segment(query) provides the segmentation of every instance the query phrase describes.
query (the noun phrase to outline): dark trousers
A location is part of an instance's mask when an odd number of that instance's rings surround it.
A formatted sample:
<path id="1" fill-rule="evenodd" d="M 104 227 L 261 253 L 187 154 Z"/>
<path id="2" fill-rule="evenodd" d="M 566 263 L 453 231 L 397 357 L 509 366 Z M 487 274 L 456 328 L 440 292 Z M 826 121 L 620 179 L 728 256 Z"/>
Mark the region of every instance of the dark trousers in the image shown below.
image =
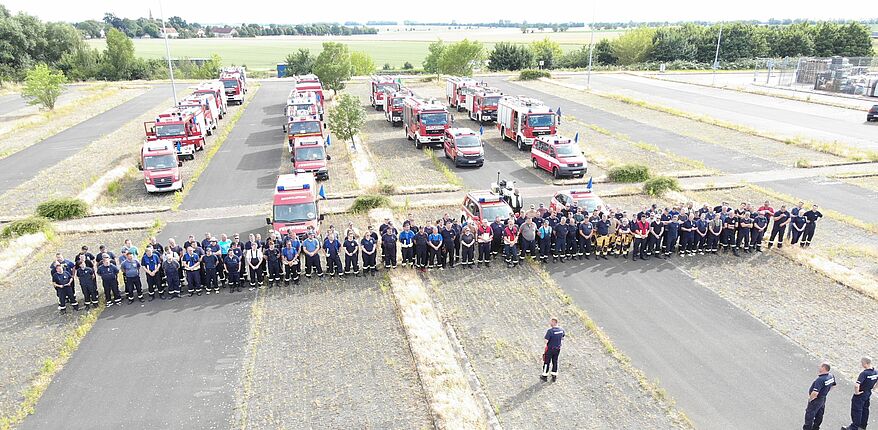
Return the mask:
<path id="1" fill-rule="evenodd" d="M 590 256 L 592 250 L 591 237 L 587 238 L 580 235 L 577 236 L 578 246 L 578 256 Z"/>
<path id="2" fill-rule="evenodd" d="M 343 273 L 343 267 L 340 258 L 339 254 L 328 254 L 326 257 L 326 270 L 329 275 L 333 277 L 335 274 L 342 275 Z"/>
<path id="3" fill-rule="evenodd" d="M 375 272 L 378 266 L 377 266 L 376 262 L 378 259 L 378 253 L 374 252 L 370 254 L 366 254 L 364 251 L 363 256 L 363 273 L 370 271 Z"/>
<path id="4" fill-rule="evenodd" d="M 807 223 L 804 230 L 801 240 L 802 245 L 810 245 L 810 243 L 813 238 L 816 228 L 816 223 Z"/>
<path id="5" fill-rule="evenodd" d="M 415 248 L 416 256 L 416 265 L 421 268 L 425 268 L 428 263 L 428 251 L 426 246 L 424 246 Z"/>
<path id="6" fill-rule="evenodd" d="M 869 416 L 870 396 L 867 392 L 863 394 L 852 396 L 851 403 L 851 415 L 852 423 L 850 427 L 853 430 L 860 428 L 867 428 Z"/>
<path id="7" fill-rule="evenodd" d="M 553 257 L 562 259 L 562 262 L 565 255 L 567 249 L 566 242 L 566 236 L 564 239 L 556 238 L 555 244 L 555 248 L 553 253 Z"/>
<path id="8" fill-rule="evenodd" d="M 235 287 L 239 287 L 240 285 L 240 272 L 237 270 L 233 271 L 229 271 L 227 275 L 227 280 L 230 287 L 230 288 Z"/>
<path id="9" fill-rule="evenodd" d="M 739 229 L 737 233 L 736 247 L 741 248 L 745 250 L 749 250 L 750 246 L 750 240 L 751 234 L 750 229 Z"/>
<path id="10" fill-rule="evenodd" d="M 443 244 L 443 257 L 445 261 L 443 263 L 443 267 L 446 261 L 449 267 L 453 267 L 456 257 L 456 253 L 457 249 L 452 241 L 451 243 Z"/>
<path id="11" fill-rule="evenodd" d="M 221 254 L 218 265 L 217 270 L 218 279 L 220 283 L 225 284 L 227 280 L 227 278 L 225 267 L 225 257 L 229 254 Z"/>
<path id="12" fill-rule="evenodd" d="M 691 251 L 693 246 L 692 243 L 693 242 L 691 234 L 684 232 L 680 237 L 680 250 L 679 248 L 681 254 L 688 252 L 686 251 Z"/>
<path id="13" fill-rule="evenodd" d="M 402 259 L 402 263 L 404 267 L 407 263 L 411 266 L 415 265 L 414 264 L 414 249 L 413 246 L 401 247 Z"/>
<path id="14" fill-rule="evenodd" d="M 547 261 L 551 253 L 551 237 L 540 238 L 539 246 L 540 260 Z"/>
<path id="15" fill-rule="evenodd" d="M 280 261 L 275 261 L 277 262 L 272 262 L 268 263 L 268 281 L 274 283 L 281 283 L 281 265 Z"/>
<path id="16" fill-rule="evenodd" d="M 755 228 L 751 230 L 751 246 L 756 249 L 760 250 L 764 235 L 764 230 L 760 230 Z"/>
<path id="17" fill-rule="evenodd" d="M 249 279 L 250 287 L 256 287 L 257 284 L 261 284 L 263 282 L 264 272 L 261 265 L 256 266 L 255 268 L 248 265 L 248 275 Z"/>
<path id="18" fill-rule="evenodd" d="M 661 253 L 662 243 L 662 236 L 656 237 L 651 233 L 647 238 L 647 253 L 650 254 L 658 255 Z"/>
<path id="19" fill-rule="evenodd" d="M 485 242 L 481 243 L 478 243 L 478 256 L 477 263 L 488 263 L 490 259 L 491 246 L 491 242 Z"/>
<path id="20" fill-rule="evenodd" d="M 358 253 L 355 252 L 351 255 L 345 255 L 345 266 L 344 271 L 346 274 L 359 273 L 359 262 Z"/>
<path id="21" fill-rule="evenodd" d="M 494 238 L 491 243 L 491 255 L 495 255 L 499 254 L 502 249 L 503 245 L 502 234 L 500 235 L 495 235 Z"/>
<path id="22" fill-rule="evenodd" d="M 181 289 L 181 279 L 178 274 L 176 270 L 174 270 L 172 275 L 166 277 L 168 293 L 171 294 L 179 294 Z"/>
<path id="23" fill-rule="evenodd" d="M 142 290 L 142 285 L 140 277 L 127 277 L 127 275 L 124 279 L 125 285 L 125 291 L 127 296 L 129 300 L 133 300 L 135 291 L 136 291 L 138 299 L 143 297 Z"/>
<path id="24" fill-rule="evenodd" d="M 318 276 L 323 276 L 323 272 L 319 256 L 320 255 L 315 253 L 313 256 L 305 255 L 306 271 L 306 276 L 309 277 L 313 274 L 315 274 Z"/>
<path id="25" fill-rule="evenodd" d="M 78 307 L 78 303 L 76 300 L 74 290 L 72 285 L 68 286 L 62 287 L 61 288 L 55 287 L 56 293 L 59 300 L 58 310 L 66 310 L 67 303 L 69 303 L 76 308 Z"/>
<path id="26" fill-rule="evenodd" d="M 791 240 L 791 244 L 795 244 L 799 241 L 803 234 L 803 231 L 800 231 L 795 228 L 795 226 L 791 226 L 790 231 Z"/>
<path id="27" fill-rule="evenodd" d="M 807 404 L 805 415 L 805 422 L 803 426 L 803 430 L 815 430 L 819 429 L 821 424 L 822 424 L 825 406 L 826 397 L 818 397 Z"/>
<path id="28" fill-rule="evenodd" d="M 504 254 L 507 264 L 518 264 L 519 260 L 519 252 L 517 244 L 504 244 Z"/>
<path id="29" fill-rule="evenodd" d="M 785 230 L 785 226 L 773 226 L 770 237 L 769 241 L 769 245 L 777 244 L 779 248 L 783 245 Z M 774 241 L 777 236 L 777 242 Z"/>
<path id="30" fill-rule="evenodd" d="M 103 282 L 103 286 L 105 297 L 106 303 L 117 302 L 121 301 L 121 295 L 119 287 L 118 280 L 114 279 L 113 281 L 109 282 Z"/>
<path id="31" fill-rule="evenodd" d="M 537 258 L 536 240 L 532 240 L 522 239 L 521 242 L 521 254 L 523 258 L 525 255 L 529 255 L 534 258 Z"/>
<path id="32" fill-rule="evenodd" d="M 669 233 L 664 237 L 666 238 L 665 247 L 665 254 L 670 254 L 675 252 L 677 244 L 678 238 L 678 233 Z"/>
<path id="33" fill-rule="evenodd" d="M 428 246 L 427 251 L 427 266 L 431 268 L 439 266 L 441 264 L 444 268 L 444 263 L 440 261 L 441 259 L 441 249 L 436 249 L 432 246 Z"/>
<path id="34" fill-rule="evenodd" d="M 99 304 L 99 298 L 96 283 L 92 282 L 90 283 L 80 283 L 80 287 L 84 296 L 84 303 L 87 305 L 92 304 L 96 306 Z"/>
<path id="35" fill-rule="evenodd" d="M 157 289 L 161 294 L 163 291 L 163 287 L 161 279 L 162 272 L 159 268 L 155 275 L 146 274 L 146 278 L 149 296 L 153 297 Z"/>
<path id="36" fill-rule="evenodd" d="M 207 290 L 218 290 L 219 288 L 218 279 L 217 268 L 205 268 L 205 276 L 203 280 L 204 286 Z"/>
<path id="37" fill-rule="evenodd" d="M 284 264 L 284 280 L 287 284 L 291 281 L 298 284 L 300 273 L 300 263 L 297 257 L 292 264 Z"/>
<path id="38" fill-rule="evenodd" d="M 558 360 L 560 352 L 560 348 L 556 349 L 547 349 L 544 353 L 544 357 L 543 374 L 548 375 L 551 369 L 552 375 L 557 375 L 558 371 Z"/>
<path id="39" fill-rule="evenodd" d="M 187 289 L 190 293 L 198 291 L 201 291 L 202 287 L 201 282 L 201 275 L 199 270 L 185 270 L 187 285 Z"/>
<path id="40" fill-rule="evenodd" d="M 702 236 L 696 232 L 695 236 L 695 240 L 694 249 L 695 250 L 702 252 L 705 250 L 707 243 L 709 234 L 704 234 L 706 235 Z"/>
<path id="41" fill-rule="evenodd" d="M 711 233 L 709 232 L 707 236 L 707 252 L 715 252 L 718 250 L 719 246 L 720 235 Z"/>
<path id="42" fill-rule="evenodd" d="M 395 245 L 391 246 L 386 246 L 382 249 L 383 255 L 383 260 L 385 268 L 395 268 L 397 265 L 397 250 Z"/>
<path id="43" fill-rule="evenodd" d="M 463 245 L 461 251 L 461 264 L 466 265 L 473 265 L 475 243 L 470 246 Z"/>
<path id="44" fill-rule="evenodd" d="M 724 229 L 722 233 L 722 245 L 724 249 L 727 249 L 735 247 L 735 230 L 731 229 Z"/>
<path id="45" fill-rule="evenodd" d="M 632 258 L 639 258 L 643 259 L 648 257 L 649 251 L 647 248 L 648 238 L 640 238 L 634 237 Z"/>

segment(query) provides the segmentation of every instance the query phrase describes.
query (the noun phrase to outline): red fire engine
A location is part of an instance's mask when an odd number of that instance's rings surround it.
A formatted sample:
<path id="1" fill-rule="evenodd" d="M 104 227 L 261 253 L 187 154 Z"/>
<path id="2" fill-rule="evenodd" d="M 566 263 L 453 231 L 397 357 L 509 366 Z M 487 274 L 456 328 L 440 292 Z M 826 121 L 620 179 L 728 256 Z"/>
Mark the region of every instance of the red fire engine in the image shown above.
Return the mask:
<path id="1" fill-rule="evenodd" d="M 319 233 L 320 222 L 324 218 L 319 212 L 317 191 L 314 176 L 310 174 L 287 174 L 278 176 L 273 199 L 272 216 L 265 220 L 276 231 L 282 234 L 296 235 L 301 238 L 306 235 L 310 226 L 315 233 Z"/>
<path id="2" fill-rule="evenodd" d="M 384 112 L 386 121 L 390 122 L 394 126 L 402 123 L 403 117 L 403 106 L 406 98 L 413 95 L 412 92 L 403 88 L 398 91 L 392 91 L 391 89 L 385 88 L 384 95 L 382 99 L 382 108 Z"/>
<path id="3" fill-rule="evenodd" d="M 180 168 L 182 165 L 178 158 L 176 150 L 171 142 L 167 141 L 146 141 L 143 146 L 141 152 L 141 158 L 138 164 L 138 168 L 143 172 L 144 184 L 147 191 L 151 193 L 156 192 L 175 191 L 183 188 L 183 183 Z"/>
<path id="4" fill-rule="evenodd" d="M 377 110 L 381 110 L 384 104 L 383 101 L 387 90 L 394 91 L 400 91 L 400 84 L 391 77 L 387 76 L 372 76 L 370 79 L 370 104 Z"/>
<path id="5" fill-rule="evenodd" d="M 413 97 L 407 97 L 403 105 L 403 123 L 407 139 L 413 140 L 416 148 L 421 149 L 424 144 L 441 147 L 443 143 L 445 132 L 451 126 L 452 118 L 444 106 L 433 101 L 428 101 Z"/>
<path id="6" fill-rule="evenodd" d="M 206 126 L 202 109 L 187 107 L 174 107 L 160 114 L 155 121 L 144 122 L 145 133 L 148 141 L 164 141 L 171 142 L 176 148 L 178 154 L 182 157 L 193 159 L 195 151 L 202 150 L 206 142 L 205 138 Z"/>
<path id="7" fill-rule="evenodd" d="M 533 143 L 534 138 L 541 135 L 554 135 L 556 131 L 556 124 L 555 113 L 548 107 L 538 100 L 521 96 L 512 97 L 508 96 L 500 99 L 497 112 L 497 126 L 503 139 L 516 142 L 518 149 L 523 151 L 529 148 Z"/>
<path id="8" fill-rule="evenodd" d="M 218 118 L 222 119 L 227 112 L 227 101 L 224 95 L 224 85 L 218 80 L 211 81 L 207 81 L 200 84 L 193 92 L 193 94 L 213 94 L 214 98 L 214 102 L 219 113 Z"/>
<path id="9" fill-rule="evenodd" d="M 463 98 L 461 94 L 461 89 L 464 87 L 471 87 L 478 86 L 481 84 L 472 78 L 464 77 L 448 77 L 446 83 L 446 98 L 450 106 L 460 110 L 460 106 L 463 101 Z"/>
<path id="10" fill-rule="evenodd" d="M 219 113 L 213 100 L 212 101 L 213 95 L 209 94 L 193 94 L 177 102 L 179 107 L 189 107 L 201 110 L 203 115 L 206 127 L 206 134 L 211 135 L 214 133 L 211 131 L 216 129 L 219 117 Z"/>
<path id="11" fill-rule="evenodd" d="M 300 116 L 289 118 L 286 128 L 289 146 L 293 144 L 296 138 L 314 136 L 322 138 L 325 138 L 323 131 L 324 129 L 323 124 L 320 120 L 318 115 L 310 115 L 308 116 Z"/>
<path id="12" fill-rule="evenodd" d="M 317 116 L 322 121 L 323 117 L 318 104 L 316 93 L 310 91 L 304 92 L 299 92 L 292 90 L 287 100 L 287 104 L 284 109 L 284 114 L 287 119 L 283 127 L 284 131 L 286 131 L 288 123 L 299 117 L 310 117 Z"/>
<path id="13" fill-rule="evenodd" d="M 463 103 L 463 110 L 467 111 L 469 118 L 483 124 L 484 122 L 496 121 L 499 101 L 503 95 L 499 89 L 487 87 L 473 87 L 466 89 L 472 91 L 465 91 L 466 94 Z"/>
<path id="14" fill-rule="evenodd" d="M 308 91 L 313 91 L 316 95 L 321 114 L 323 112 L 325 95 L 324 94 L 322 85 L 319 79 L 316 75 L 310 74 L 308 75 L 294 76 L 295 82 L 294 90 L 301 92 Z"/>
<path id="15" fill-rule="evenodd" d="M 220 74 L 219 80 L 221 81 L 225 89 L 225 92 L 227 103 L 235 102 L 239 104 L 243 104 L 245 95 L 247 91 L 246 80 L 246 74 L 243 69 L 223 69 Z"/>
<path id="16" fill-rule="evenodd" d="M 296 138 L 293 144 L 290 148 L 293 173 L 300 174 L 309 173 L 313 173 L 317 180 L 328 180 L 329 176 L 327 163 L 331 158 L 326 152 L 324 141 L 321 137 L 315 137 L 306 137 Z"/>

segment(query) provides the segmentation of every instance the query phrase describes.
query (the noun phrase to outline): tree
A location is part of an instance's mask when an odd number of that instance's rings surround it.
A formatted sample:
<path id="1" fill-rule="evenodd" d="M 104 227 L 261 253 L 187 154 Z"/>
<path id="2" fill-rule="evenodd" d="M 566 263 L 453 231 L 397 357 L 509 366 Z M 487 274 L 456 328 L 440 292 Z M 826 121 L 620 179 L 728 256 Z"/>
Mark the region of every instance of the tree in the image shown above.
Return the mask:
<path id="1" fill-rule="evenodd" d="M 120 80 L 129 79 L 132 67 L 135 61 L 133 43 L 125 34 L 115 28 L 111 28 L 107 33 L 106 48 L 104 55 L 105 60 L 103 69 L 103 73 L 105 77 L 111 80 Z"/>
<path id="2" fill-rule="evenodd" d="M 835 55 L 851 57 L 856 57 L 871 56 L 873 53 L 869 28 L 862 24 L 857 22 L 850 22 L 839 27 L 840 30 L 836 44 Z"/>
<path id="3" fill-rule="evenodd" d="M 350 59 L 352 70 L 352 75 L 357 76 L 364 76 L 369 75 L 376 70 L 376 66 L 372 58 L 368 54 L 361 52 L 352 52 L 350 55 Z"/>
<path id="4" fill-rule="evenodd" d="M 64 89 L 63 84 L 67 81 L 62 72 L 50 69 L 46 64 L 39 64 L 27 73 L 24 87 L 21 93 L 24 98 L 32 105 L 40 105 L 49 110 L 53 110 L 56 102 Z"/>
<path id="5" fill-rule="evenodd" d="M 329 127 L 338 138 L 344 141 L 350 141 L 353 145 L 355 137 L 364 125 L 366 120 L 366 113 L 358 97 L 352 95 L 348 93 L 344 93 L 338 99 L 335 105 L 329 109 L 328 116 Z"/>
<path id="6" fill-rule="evenodd" d="M 98 50 L 83 44 L 73 52 L 65 54 L 58 66 L 68 79 L 78 81 L 93 79 L 97 78 L 99 74 L 102 61 L 101 53 Z"/>
<path id="7" fill-rule="evenodd" d="M 611 43 L 608 39 L 602 39 L 594 47 L 592 55 L 594 64 L 609 65 L 614 65 L 618 63 L 618 58 Z"/>
<path id="8" fill-rule="evenodd" d="M 143 29 L 144 34 L 148 34 L 152 38 L 157 38 L 161 37 L 161 32 L 159 28 L 155 23 L 149 22 L 142 26 L 142 31 Z"/>
<path id="9" fill-rule="evenodd" d="M 471 76 L 475 65 L 481 62 L 483 58 L 483 45 L 479 42 L 465 39 L 461 41 L 453 43 L 445 47 L 439 60 L 439 71 L 444 74 L 458 76 Z"/>
<path id="10" fill-rule="evenodd" d="M 403 66 L 403 69 L 406 70 L 410 70 L 414 68 L 412 64 L 410 62 L 406 61 Z"/>
<path id="11" fill-rule="evenodd" d="M 554 67 L 555 63 L 561 56 L 563 52 L 557 42 L 553 41 L 547 37 L 540 41 L 535 41 L 530 44 L 530 49 L 533 54 L 533 60 L 537 65 L 540 61 L 544 61 L 542 68 L 546 69 L 550 69 Z"/>
<path id="12" fill-rule="evenodd" d="M 440 70 L 439 66 L 440 60 L 445 49 L 445 46 L 441 39 L 431 43 L 428 47 L 428 54 L 422 64 L 424 68 L 425 72 L 439 74 Z"/>
<path id="13" fill-rule="evenodd" d="M 693 45 L 680 29 L 676 28 L 658 28 L 653 37 L 653 49 L 651 55 L 652 60 L 660 62 L 668 62 L 677 60 L 694 61 L 697 51 L 697 47 Z"/>
<path id="14" fill-rule="evenodd" d="M 533 63 L 533 54 L 531 50 L 524 46 L 514 44 L 507 42 L 498 42 L 494 47 L 488 57 L 489 61 L 488 66 L 489 70 L 494 71 L 505 70 L 514 71 L 524 69 L 530 67 Z"/>
<path id="15" fill-rule="evenodd" d="M 814 44 L 811 33 L 804 27 L 797 25 L 779 27 L 774 29 L 774 34 L 771 40 L 771 44 L 770 55 L 774 57 L 781 57 L 806 56 L 812 55 L 814 51 Z"/>
<path id="16" fill-rule="evenodd" d="M 334 95 L 339 90 L 344 89 L 345 83 L 351 76 L 351 60 L 348 46 L 343 44 L 334 42 L 324 42 L 322 51 L 318 56 L 313 65 L 313 73 L 317 75 L 325 86 L 329 89 L 333 90 Z"/>
<path id="17" fill-rule="evenodd" d="M 641 27 L 627 31 L 612 42 L 613 52 L 618 60 L 618 64 L 625 65 L 629 65 L 643 62 L 648 59 L 653 46 L 652 44 L 653 36 L 655 30 L 647 27 Z"/>
<path id="18" fill-rule="evenodd" d="M 840 32 L 838 24 L 831 22 L 822 22 L 813 27 L 814 55 L 820 57 L 829 57 L 834 55 L 838 37 Z"/>
<path id="19" fill-rule="evenodd" d="M 299 48 L 297 52 L 293 54 L 289 54 L 286 58 L 285 76 L 305 75 L 312 73 L 314 58 L 311 54 L 309 49 L 303 48 Z"/>

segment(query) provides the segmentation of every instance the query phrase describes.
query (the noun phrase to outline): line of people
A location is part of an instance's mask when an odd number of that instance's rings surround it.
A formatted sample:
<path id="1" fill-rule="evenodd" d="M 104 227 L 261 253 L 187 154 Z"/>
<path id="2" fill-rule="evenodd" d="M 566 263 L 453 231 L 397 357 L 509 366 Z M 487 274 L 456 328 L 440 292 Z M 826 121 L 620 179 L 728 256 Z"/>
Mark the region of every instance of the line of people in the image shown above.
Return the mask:
<path id="1" fill-rule="evenodd" d="M 370 225 L 362 233 L 350 223 L 342 232 L 331 226 L 321 235 L 311 229 L 301 238 L 272 232 L 264 241 L 260 234 L 251 234 L 244 243 L 238 235 L 215 237 L 208 232 L 200 242 L 191 234 L 181 246 L 172 238 L 164 246 L 151 237 L 143 254 L 127 239 L 117 256 L 102 244 L 95 255 L 85 245 L 71 262 L 59 253 L 51 264 L 52 282 L 58 296 L 60 310 L 65 311 L 68 304 L 79 309 L 73 285 L 78 281 L 86 308 L 99 305 L 96 279 L 101 278 L 106 304 L 110 306 L 123 302 L 120 279 L 128 302 L 144 301 L 142 278 L 146 280 L 146 293 L 149 300 L 180 297 L 184 290 L 189 296 L 215 293 L 227 285 L 230 293 L 241 291 L 242 287 L 275 286 L 297 284 L 304 277 L 376 275 L 379 258 L 386 269 L 396 268 L 399 264 L 422 270 L 461 267 L 469 269 L 483 265 L 487 267 L 501 255 L 509 267 L 516 266 L 525 255 L 546 263 L 574 259 L 607 258 L 611 255 L 632 260 L 724 252 L 761 252 L 766 232 L 771 228 L 767 247 L 782 247 L 788 230 L 791 244 L 807 247 L 813 238 L 817 222 L 822 216 L 816 205 L 806 212 L 801 202 L 789 212 L 785 206 L 775 211 L 767 201 L 757 209 L 744 202 L 735 210 L 725 202 L 713 208 L 706 205 L 697 209 L 687 205 L 661 209 L 653 205 L 629 216 L 628 211 L 599 207 L 590 212 L 573 206 L 557 211 L 531 205 L 530 209 L 507 220 L 468 222 L 450 217 L 447 213 L 437 220 L 428 219 L 420 226 L 410 213 L 399 230 L 389 218 L 376 229 Z"/>

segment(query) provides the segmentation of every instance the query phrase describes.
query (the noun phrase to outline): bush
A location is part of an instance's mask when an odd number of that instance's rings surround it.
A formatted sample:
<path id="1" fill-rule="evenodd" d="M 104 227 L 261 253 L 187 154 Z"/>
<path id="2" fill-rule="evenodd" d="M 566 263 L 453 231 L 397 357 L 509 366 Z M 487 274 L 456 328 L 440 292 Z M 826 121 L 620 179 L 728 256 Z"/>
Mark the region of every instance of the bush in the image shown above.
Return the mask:
<path id="1" fill-rule="evenodd" d="M 633 183 L 646 181 L 650 178 L 649 168 L 646 166 L 638 164 L 622 164 L 624 165 L 614 166 L 609 170 L 608 175 L 609 180 L 613 182 L 626 183 Z"/>
<path id="2" fill-rule="evenodd" d="M 35 216 L 31 216 L 20 220 L 14 221 L 5 226 L 0 234 L 4 238 L 12 238 L 24 235 L 42 232 L 49 234 L 52 230 L 51 221 L 47 218 Z"/>
<path id="3" fill-rule="evenodd" d="M 551 78 L 551 74 L 545 70 L 531 69 L 527 69 L 521 71 L 519 75 L 519 80 L 535 80 L 541 78 Z"/>
<path id="4" fill-rule="evenodd" d="M 392 66 L 388 63 L 385 63 L 382 68 L 382 70 L 389 71 L 387 70 L 392 70 Z"/>
<path id="5" fill-rule="evenodd" d="M 43 202 L 36 207 L 36 216 L 54 220 L 65 220 L 75 218 L 79 218 L 87 215 L 89 208 L 87 203 L 81 199 L 71 198 L 60 198 Z"/>
<path id="6" fill-rule="evenodd" d="M 404 71 L 405 70 L 409 70 L 414 69 L 414 67 L 411 62 L 406 61 L 403 66 Z"/>
<path id="7" fill-rule="evenodd" d="M 659 177 L 655 177 L 648 180 L 644 183 L 643 190 L 646 194 L 655 197 L 660 197 L 669 191 L 680 191 L 681 189 L 678 180 L 675 178 L 661 176 Z"/>
<path id="8" fill-rule="evenodd" d="M 387 196 L 381 195 L 373 195 L 367 194 L 356 197 L 349 210 L 353 213 L 363 213 L 375 208 L 382 207 L 391 207 L 391 201 Z"/>

